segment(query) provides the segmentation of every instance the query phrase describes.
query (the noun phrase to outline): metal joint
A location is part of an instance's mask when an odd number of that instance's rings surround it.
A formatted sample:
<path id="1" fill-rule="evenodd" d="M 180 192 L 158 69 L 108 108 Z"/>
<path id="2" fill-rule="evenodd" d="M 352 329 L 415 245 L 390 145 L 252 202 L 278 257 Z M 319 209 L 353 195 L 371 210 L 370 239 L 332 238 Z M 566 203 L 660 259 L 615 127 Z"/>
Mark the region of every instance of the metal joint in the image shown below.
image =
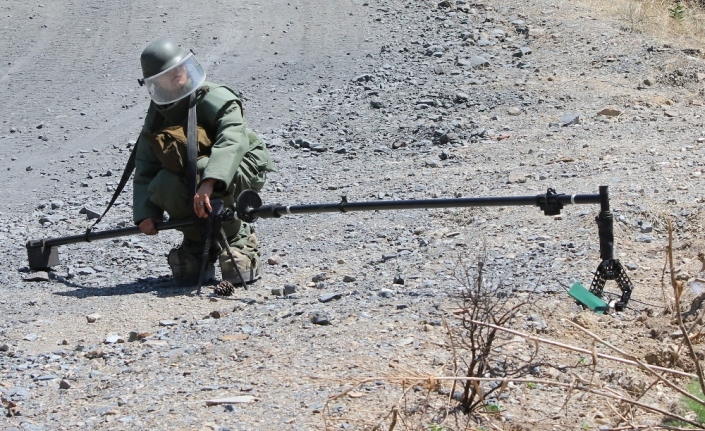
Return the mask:
<path id="1" fill-rule="evenodd" d="M 556 193 L 555 189 L 549 187 L 545 195 L 537 195 L 537 206 L 539 206 L 546 216 L 550 216 L 559 215 L 563 205 L 560 201 L 560 197 L 565 195 Z"/>
<path id="2" fill-rule="evenodd" d="M 341 201 L 338 206 L 340 211 L 340 212 L 344 213 L 347 212 L 344 206 L 344 205 L 348 203 L 347 197 L 346 195 L 342 195 L 341 197 Z"/>

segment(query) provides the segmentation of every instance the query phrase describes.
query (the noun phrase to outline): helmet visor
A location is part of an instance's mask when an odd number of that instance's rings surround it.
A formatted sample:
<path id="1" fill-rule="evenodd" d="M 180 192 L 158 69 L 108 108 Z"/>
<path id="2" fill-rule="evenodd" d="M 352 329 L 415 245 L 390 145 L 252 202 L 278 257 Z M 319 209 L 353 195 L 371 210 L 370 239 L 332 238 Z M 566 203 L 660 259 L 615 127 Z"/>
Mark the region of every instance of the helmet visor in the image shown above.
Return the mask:
<path id="1" fill-rule="evenodd" d="M 184 59 L 165 71 L 144 80 L 147 89 L 152 100 L 157 104 L 163 105 L 175 102 L 189 95 L 198 89 L 202 85 L 206 78 L 205 73 L 195 57 L 189 53 Z"/>

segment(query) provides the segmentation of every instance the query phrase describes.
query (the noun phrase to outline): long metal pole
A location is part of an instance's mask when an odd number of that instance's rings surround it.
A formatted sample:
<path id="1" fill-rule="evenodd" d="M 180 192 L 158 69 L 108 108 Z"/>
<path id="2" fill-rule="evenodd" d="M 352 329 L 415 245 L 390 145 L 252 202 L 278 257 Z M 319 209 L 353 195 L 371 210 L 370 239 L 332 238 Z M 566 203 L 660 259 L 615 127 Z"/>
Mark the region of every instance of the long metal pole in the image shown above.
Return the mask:
<path id="1" fill-rule="evenodd" d="M 506 206 L 540 206 L 541 199 L 545 199 L 547 195 L 540 195 L 536 196 L 498 197 L 463 198 L 451 199 L 434 199 L 362 202 L 342 202 L 335 204 L 318 204 L 286 206 L 282 205 L 264 205 L 257 208 L 250 207 L 245 210 L 246 215 L 254 219 L 261 218 L 275 218 L 288 215 L 322 213 L 363 211 L 386 210 L 427 209 L 473 207 Z M 555 195 L 556 200 L 562 205 L 573 204 L 597 204 L 601 202 L 601 194 L 582 194 L 580 195 Z"/>
<path id="2" fill-rule="evenodd" d="M 502 206 L 539 206 L 547 216 L 559 214 L 562 207 L 569 204 L 602 204 L 603 214 L 608 203 L 607 187 L 600 187 L 600 194 L 565 195 L 556 193 L 553 189 L 548 189 L 547 193 L 533 196 L 465 198 L 354 202 L 348 202 L 344 198 L 340 203 L 285 206 L 281 205 L 262 205 L 261 199 L 257 193 L 251 190 L 243 191 L 237 199 L 237 218 L 250 223 L 259 218 L 277 218 L 285 215 L 342 212 L 390 210 L 426 209 Z M 58 247 L 62 245 L 126 236 L 141 233 L 138 226 L 98 232 L 92 232 L 72 236 L 28 241 L 26 245 L 31 268 L 45 268 L 58 264 Z M 194 222 L 191 218 L 185 220 L 156 223 L 155 227 L 160 231 L 192 226 Z M 610 248 L 613 240 L 603 236 L 601 231 L 601 248 Z M 603 255 L 610 255 L 609 250 L 603 250 Z M 231 212 L 230 217 L 236 217 Z"/>
<path id="3" fill-rule="evenodd" d="M 600 252 L 602 261 L 614 259 L 614 244 L 613 221 L 613 216 L 610 209 L 608 186 L 599 186 L 601 211 L 596 219 L 598 226 L 598 230 L 600 242 Z"/>
<path id="4" fill-rule="evenodd" d="M 94 240 L 99 240 L 127 236 L 141 233 L 140 229 L 138 226 L 123 228 L 85 234 L 39 240 L 29 240 L 26 246 L 39 245 L 46 247 L 52 247 L 83 242 L 90 242 Z M 190 226 L 194 224 L 193 220 L 189 220 L 162 222 L 155 223 L 155 228 L 159 231 L 174 229 Z"/>

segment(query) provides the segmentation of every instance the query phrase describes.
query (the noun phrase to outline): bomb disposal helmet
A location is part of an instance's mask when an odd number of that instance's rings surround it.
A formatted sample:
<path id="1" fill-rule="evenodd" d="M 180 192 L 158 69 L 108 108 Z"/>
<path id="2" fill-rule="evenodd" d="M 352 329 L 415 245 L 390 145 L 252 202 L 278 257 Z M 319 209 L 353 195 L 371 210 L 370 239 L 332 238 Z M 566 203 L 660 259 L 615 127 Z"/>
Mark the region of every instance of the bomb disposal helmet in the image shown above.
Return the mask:
<path id="1" fill-rule="evenodd" d="M 169 40 L 158 39 L 146 47 L 142 53 L 140 58 L 143 75 L 143 82 L 146 87 L 151 98 L 156 104 L 162 105 L 172 103 L 190 95 L 202 85 L 206 78 L 205 73 L 193 54 L 185 50 Z"/>

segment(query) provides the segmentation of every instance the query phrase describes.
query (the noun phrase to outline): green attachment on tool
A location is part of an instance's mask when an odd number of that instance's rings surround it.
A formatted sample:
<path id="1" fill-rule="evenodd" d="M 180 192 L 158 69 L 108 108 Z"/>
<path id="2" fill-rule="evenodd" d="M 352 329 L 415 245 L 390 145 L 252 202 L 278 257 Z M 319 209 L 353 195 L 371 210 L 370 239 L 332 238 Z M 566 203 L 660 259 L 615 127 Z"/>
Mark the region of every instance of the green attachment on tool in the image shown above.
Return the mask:
<path id="1" fill-rule="evenodd" d="M 601 299 L 592 293 L 579 282 L 575 282 L 567 293 L 581 304 L 589 308 L 599 314 L 603 314 L 609 310 L 609 305 Z"/>

